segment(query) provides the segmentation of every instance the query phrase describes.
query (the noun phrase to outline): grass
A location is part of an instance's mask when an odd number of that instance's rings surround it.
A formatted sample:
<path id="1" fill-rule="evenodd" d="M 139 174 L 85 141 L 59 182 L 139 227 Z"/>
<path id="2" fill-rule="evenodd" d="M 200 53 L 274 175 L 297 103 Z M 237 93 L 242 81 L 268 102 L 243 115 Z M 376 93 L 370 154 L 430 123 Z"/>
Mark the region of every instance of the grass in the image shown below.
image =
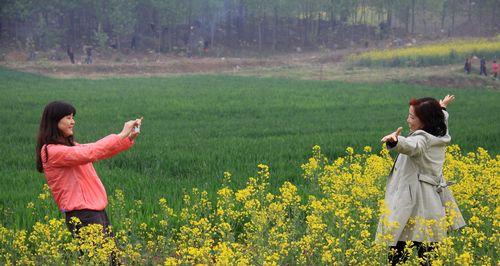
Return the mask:
<path id="1" fill-rule="evenodd" d="M 500 96 L 496 90 L 440 89 L 391 83 L 379 84 L 356 84 L 327 81 L 301 81 L 289 79 L 219 76 L 199 76 L 160 78 L 129 78 L 94 80 L 76 79 L 60 80 L 0 69 L 0 133 L 3 140 L 0 144 L 1 155 L 0 181 L 3 187 L 0 197 L 0 223 L 12 227 L 27 227 L 35 221 L 25 208 L 28 202 L 35 200 L 46 179 L 35 171 L 34 146 L 39 119 L 44 106 L 50 101 L 61 99 L 72 103 L 77 108 L 75 136 L 80 143 L 92 142 L 108 134 L 120 132 L 124 121 L 144 115 L 141 135 L 132 149 L 111 159 L 99 162 L 95 166 L 110 196 L 116 188 L 124 190 L 129 204 L 138 198 L 144 202 L 144 213 L 137 214 L 140 220 L 152 212 L 158 198 L 163 197 L 175 208 L 179 208 L 184 192 L 195 186 L 212 194 L 219 187 L 224 170 L 233 173 L 234 186 L 241 187 L 246 178 L 255 174 L 257 164 L 264 163 L 271 167 L 271 187 L 276 186 L 286 180 L 298 185 L 302 193 L 307 193 L 308 186 L 300 176 L 300 165 L 309 157 L 312 146 L 318 143 L 330 159 L 344 154 L 345 147 L 352 146 L 358 151 L 368 145 L 378 150 L 380 138 L 400 126 L 406 126 L 407 103 L 410 98 L 428 96 L 439 98 L 450 92 L 457 96 L 456 103 L 449 108 L 451 114 L 450 129 L 455 144 L 459 144 L 465 151 L 471 151 L 480 146 L 497 155 L 500 149 L 498 119 Z M 56 216 L 57 211 L 54 203 L 51 215 Z"/>

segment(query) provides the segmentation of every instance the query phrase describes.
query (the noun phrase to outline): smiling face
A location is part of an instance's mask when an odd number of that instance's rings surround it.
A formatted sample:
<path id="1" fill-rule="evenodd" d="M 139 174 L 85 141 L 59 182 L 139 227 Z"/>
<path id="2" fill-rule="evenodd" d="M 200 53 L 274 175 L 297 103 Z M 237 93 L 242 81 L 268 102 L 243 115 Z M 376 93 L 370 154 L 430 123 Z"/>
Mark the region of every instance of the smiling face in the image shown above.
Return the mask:
<path id="1" fill-rule="evenodd" d="M 73 136 L 73 128 L 75 124 L 75 122 L 73 114 L 71 114 L 66 116 L 65 116 L 59 120 L 58 124 L 58 128 L 62 134 L 64 138 L 71 136 Z"/>
<path id="2" fill-rule="evenodd" d="M 423 128 L 423 125 L 419 118 L 417 117 L 415 113 L 415 109 L 413 105 L 410 105 L 409 110 L 409 116 L 408 114 L 407 122 L 409 126 L 411 132 L 413 132 L 415 131 Z"/>

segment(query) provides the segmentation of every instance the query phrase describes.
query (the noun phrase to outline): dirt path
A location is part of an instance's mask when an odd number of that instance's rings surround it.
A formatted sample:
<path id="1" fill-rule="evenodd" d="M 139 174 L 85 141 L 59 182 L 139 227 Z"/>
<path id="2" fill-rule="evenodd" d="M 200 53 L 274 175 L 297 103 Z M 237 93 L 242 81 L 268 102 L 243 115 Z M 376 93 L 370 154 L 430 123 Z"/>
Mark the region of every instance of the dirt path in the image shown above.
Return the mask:
<path id="1" fill-rule="evenodd" d="M 59 78 L 92 78 L 147 76 L 165 76 L 195 74 L 218 74 L 265 77 L 280 77 L 296 79 L 334 80 L 350 82 L 400 82 L 438 87 L 473 88 L 481 88 L 500 89 L 500 80 L 493 80 L 489 77 L 481 77 L 476 74 L 466 75 L 462 73 L 462 65 L 439 66 L 412 68 L 377 68 L 355 67 L 350 66 L 345 59 L 350 55 L 361 50 L 340 50 L 332 52 L 298 53 L 261 58 L 192 58 L 165 56 L 138 56 L 131 55 L 120 60 L 114 59 L 106 60 L 95 59 L 92 65 L 73 64 L 58 61 L 16 62 L 8 61 L 0 62 L 0 65 L 13 69 Z"/>

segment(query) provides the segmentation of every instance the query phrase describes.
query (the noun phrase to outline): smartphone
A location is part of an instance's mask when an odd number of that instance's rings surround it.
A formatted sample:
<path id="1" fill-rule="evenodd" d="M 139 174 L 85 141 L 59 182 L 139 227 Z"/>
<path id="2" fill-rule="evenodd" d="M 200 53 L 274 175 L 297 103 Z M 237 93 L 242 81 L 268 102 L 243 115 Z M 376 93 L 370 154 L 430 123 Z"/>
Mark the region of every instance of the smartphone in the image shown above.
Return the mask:
<path id="1" fill-rule="evenodd" d="M 140 133 L 140 126 L 135 126 L 133 129 L 134 132 L 136 133 Z M 143 117 L 139 118 L 141 119 L 142 122 Z"/>

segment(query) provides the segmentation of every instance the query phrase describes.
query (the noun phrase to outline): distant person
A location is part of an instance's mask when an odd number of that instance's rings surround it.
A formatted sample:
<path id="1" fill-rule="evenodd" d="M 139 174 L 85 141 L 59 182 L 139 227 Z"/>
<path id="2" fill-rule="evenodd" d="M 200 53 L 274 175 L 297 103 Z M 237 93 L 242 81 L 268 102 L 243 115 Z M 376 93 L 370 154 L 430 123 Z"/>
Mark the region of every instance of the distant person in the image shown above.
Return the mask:
<path id="1" fill-rule="evenodd" d="M 150 23 L 150 27 L 153 34 L 153 37 L 158 38 L 159 38 L 159 32 L 156 28 L 156 25 L 154 23 Z"/>
<path id="2" fill-rule="evenodd" d="M 468 58 L 467 57 L 464 65 L 464 70 L 465 74 L 470 74 L 472 65 L 471 62 L 472 59 Z"/>
<path id="3" fill-rule="evenodd" d="M 209 41 L 207 40 L 204 41 L 203 49 L 204 53 L 207 53 L 209 50 Z"/>
<path id="4" fill-rule="evenodd" d="M 86 46 L 88 45 L 84 46 L 84 51 L 86 55 L 85 63 L 88 64 L 92 64 L 93 60 L 92 62 L 92 46 Z"/>
<path id="5" fill-rule="evenodd" d="M 118 42 L 117 38 L 113 38 L 112 43 L 108 46 L 116 50 L 117 48 L 118 50 Z"/>
<path id="6" fill-rule="evenodd" d="M 135 51 L 137 48 L 137 38 L 139 38 L 135 35 L 134 35 L 131 40 L 130 50 L 131 49 L 133 51 Z"/>
<path id="7" fill-rule="evenodd" d="M 67 54 L 70 59 L 70 62 L 73 64 L 75 64 L 74 55 L 74 53 L 71 45 L 67 45 Z"/>
<path id="8" fill-rule="evenodd" d="M 498 78 L 499 70 L 499 66 L 497 62 L 496 61 L 495 59 L 492 64 L 492 74 L 494 79 L 497 79 Z"/>
<path id="9" fill-rule="evenodd" d="M 447 182 L 443 176 L 443 165 L 445 161 L 446 147 L 451 140 L 448 129 L 448 115 L 446 108 L 454 99 L 453 95 L 447 95 L 444 99 L 439 101 L 433 98 L 412 99 L 409 104 L 409 112 L 407 120 L 410 131 L 407 137 L 399 136 L 402 130 L 401 126 L 394 132 L 382 138 L 381 142 L 386 143 L 388 149 L 394 150 L 399 153 L 387 180 L 387 186 L 384 200 L 388 213 L 381 216 L 377 231 L 377 240 L 390 246 L 389 261 L 391 265 L 398 265 L 405 262 L 408 256 L 405 250 L 405 246 L 410 243 L 417 248 L 418 257 L 422 259 L 423 265 L 431 265 L 431 258 L 424 253 L 432 251 L 436 243 L 445 240 L 448 229 L 457 229 L 465 226 L 465 222 L 448 187 L 452 183 Z M 450 210 L 453 216 L 447 217 Z M 449 218 L 451 224 L 447 224 Z"/>
<path id="10" fill-rule="evenodd" d="M 486 61 L 484 57 L 482 59 L 481 57 L 480 64 L 480 75 L 483 75 L 484 73 L 484 76 L 487 76 Z"/>
<path id="11" fill-rule="evenodd" d="M 34 61 L 36 60 L 35 43 L 34 39 L 30 37 L 28 39 L 27 37 L 26 45 L 29 51 L 27 60 L 30 61 Z"/>
<path id="12" fill-rule="evenodd" d="M 79 144 L 74 139 L 74 132 L 76 109 L 70 104 L 58 101 L 53 101 L 46 106 L 41 117 L 36 147 L 36 165 L 39 172 L 44 173 L 53 197 L 60 211 L 65 214 L 67 226 L 74 238 L 78 235 L 80 228 L 92 224 L 102 224 L 104 232 L 110 237 L 114 236 L 108 230 L 110 223 L 105 209 L 108 201 L 105 189 L 93 166 L 94 162 L 111 157 L 130 148 L 139 134 L 139 130 L 133 130 L 141 125 L 141 119 L 137 119 L 126 122 L 121 132 L 117 134 L 111 134 L 93 143 Z M 72 217 L 78 218 L 82 224 L 75 224 L 70 221 Z"/>

